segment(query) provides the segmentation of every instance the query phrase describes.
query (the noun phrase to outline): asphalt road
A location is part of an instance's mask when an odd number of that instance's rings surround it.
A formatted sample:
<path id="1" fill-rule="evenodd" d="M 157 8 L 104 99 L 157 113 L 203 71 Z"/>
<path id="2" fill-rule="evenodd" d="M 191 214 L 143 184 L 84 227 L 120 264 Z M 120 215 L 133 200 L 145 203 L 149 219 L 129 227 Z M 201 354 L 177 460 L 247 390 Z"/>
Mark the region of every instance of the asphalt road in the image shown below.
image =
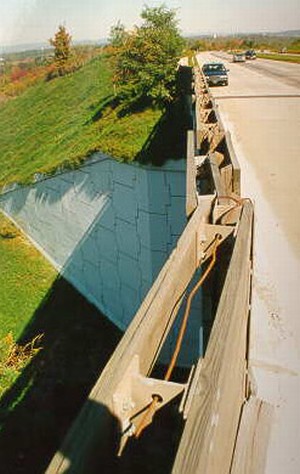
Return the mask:
<path id="1" fill-rule="evenodd" d="M 257 395 L 275 406 L 275 415 L 267 461 L 266 474 L 295 474 L 300 472 L 300 389 L 299 378 L 300 356 L 300 132 L 300 65 L 260 59 L 244 63 L 232 63 L 231 58 L 223 53 L 203 53 L 198 56 L 199 62 L 218 61 L 221 56 L 229 71 L 229 86 L 211 88 L 219 109 L 225 128 L 231 132 L 233 142 L 242 170 L 242 196 L 251 198 L 255 205 L 254 262 L 250 341 L 250 364 L 257 380 Z"/>
<path id="2" fill-rule="evenodd" d="M 241 66 L 247 70 L 256 72 L 261 73 L 265 77 L 276 79 L 286 85 L 290 85 L 300 89 L 300 64 L 277 61 L 271 60 L 261 59 L 257 58 L 259 59 L 247 61 L 244 63 L 240 63 L 239 66 Z M 230 55 L 226 53 L 219 53 L 217 52 L 212 55 L 215 59 L 215 60 L 220 59 L 230 63 L 232 60 Z"/>

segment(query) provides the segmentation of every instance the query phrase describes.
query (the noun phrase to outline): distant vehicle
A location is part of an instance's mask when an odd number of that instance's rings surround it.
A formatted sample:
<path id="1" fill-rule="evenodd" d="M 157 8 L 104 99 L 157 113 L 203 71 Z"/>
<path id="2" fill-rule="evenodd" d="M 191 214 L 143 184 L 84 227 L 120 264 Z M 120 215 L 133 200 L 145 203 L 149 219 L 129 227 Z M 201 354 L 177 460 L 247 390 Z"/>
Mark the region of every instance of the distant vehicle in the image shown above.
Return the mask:
<path id="1" fill-rule="evenodd" d="M 256 52 L 253 50 L 249 50 L 245 52 L 245 56 L 246 60 L 252 60 L 256 59 Z"/>
<path id="2" fill-rule="evenodd" d="M 233 56 L 233 62 L 245 62 L 246 60 L 245 53 L 235 53 Z"/>
<path id="3" fill-rule="evenodd" d="M 203 73 L 209 86 L 228 85 L 228 70 L 223 63 L 207 63 L 203 65 L 202 70 Z"/>

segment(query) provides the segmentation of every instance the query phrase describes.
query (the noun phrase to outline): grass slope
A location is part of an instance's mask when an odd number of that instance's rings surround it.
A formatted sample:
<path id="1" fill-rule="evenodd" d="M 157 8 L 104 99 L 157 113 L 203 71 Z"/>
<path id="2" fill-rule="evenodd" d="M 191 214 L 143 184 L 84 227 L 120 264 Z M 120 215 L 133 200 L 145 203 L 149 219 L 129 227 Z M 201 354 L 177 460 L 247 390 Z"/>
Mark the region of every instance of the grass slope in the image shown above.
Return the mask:
<path id="1" fill-rule="evenodd" d="M 0 282 L 1 293 L 0 304 L 0 396 L 15 381 L 19 374 L 19 368 L 11 366 L 4 368 L 4 359 L 7 354 L 5 341 L 9 333 L 11 333 L 11 340 L 16 342 L 26 327 L 36 309 L 42 302 L 57 276 L 57 272 L 53 268 L 45 259 L 24 237 L 0 212 L 0 259 L 1 263 Z"/>
<path id="2" fill-rule="evenodd" d="M 0 213 L 0 259 L 1 263 L 0 284 L 1 291 L 0 308 L 0 473 L 29 474 L 45 472 L 47 466 L 81 407 L 120 338 L 121 332 L 67 282 L 57 275 L 56 271 L 19 231 Z M 6 349 L 11 347 L 8 332 L 19 347 L 23 347 L 38 335 L 43 335 L 40 345 L 42 350 L 26 360 L 24 364 L 14 364 Z"/>
<path id="3" fill-rule="evenodd" d="M 57 272 L 46 260 L 25 238 L 1 212 L 0 214 L 0 259 L 1 263 L 0 282 L 1 293 L 0 304 L 0 339 L 12 332 L 16 340 L 23 331 L 34 311 L 42 301 L 57 276 Z"/>
<path id="4" fill-rule="evenodd" d="M 29 89 L 22 95 L 1 105 L 0 112 L 1 127 L 0 132 L 1 153 L 0 158 L 0 186 L 12 182 L 28 182 L 36 172 L 50 173 L 61 166 L 73 166 L 79 163 L 90 153 L 96 150 L 100 150 L 121 160 L 132 161 L 141 150 L 161 116 L 161 111 L 149 109 L 120 117 L 118 108 L 113 106 L 113 87 L 108 59 L 102 53 L 73 74 L 47 82 L 43 82 Z"/>

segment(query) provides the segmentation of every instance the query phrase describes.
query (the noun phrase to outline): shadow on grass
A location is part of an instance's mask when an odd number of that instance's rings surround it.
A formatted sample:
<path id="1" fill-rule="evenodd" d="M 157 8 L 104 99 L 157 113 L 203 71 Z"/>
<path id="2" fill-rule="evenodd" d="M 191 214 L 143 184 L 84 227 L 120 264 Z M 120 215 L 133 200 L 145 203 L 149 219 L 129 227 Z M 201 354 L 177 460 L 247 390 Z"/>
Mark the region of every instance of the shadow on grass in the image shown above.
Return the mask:
<path id="1" fill-rule="evenodd" d="M 178 160 L 186 157 L 186 131 L 193 128 L 192 82 L 193 79 L 191 67 L 182 66 L 178 69 L 176 78 L 177 98 L 173 102 L 165 106 L 165 112 L 157 124 L 152 131 L 140 152 L 135 156 L 135 160 L 143 164 L 151 164 L 157 166 L 161 166 L 168 160 Z M 109 95 L 105 98 L 95 107 L 96 111 L 89 123 L 99 121 L 104 115 L 117 109 L 117 116 L 120 118 L 142 112 L 152 107 L 151 100 L 145 96 L 125 100 L 121 97 Z"/>
<path id="2" fill-rule="evenodd" d="M 167 474 L 171 471 L 183 426 L 176 403 L 170 404 L 155 416 L 152 426 L 146 430 L 140 440 L 131 439 L 121 459 L 116 457 L 117 446 L 119 434 L 118 422 L 108 411 L 106 407 L 86 399 L 121 337 L 121 332 L 101 314 L 63 278 L 58 278 L 18 342 L 23 345 L 37 335 L 43 333 L 43 348 L 25 369 L 10 390 L 6 392 L 0 401 L 0 472 L 7 474 L 40 474 L 44 473 L 56 451 L 60 449 L 62 442 L 83 405 L 94 414 L 92 418 L 98 417 L 102 426 L 107 417 L 107 426 L 97 448 L 97 455 L 93 457 L 96 466 L 90 465 L 83 473 L 100 472 L 113 474 L 140 473 L 142 468 L 145 473 Z M 63 452 L 71 466 L 64 472 L 71 472 L 77 460 L 72 457 L 75 452 Z"/>
<path id="3" fill-rule="evenodd" d="M 162 166 L 168 159 L 176 160 L 181 159 L 186 157 L 186 150 L 187 130 L 193 129 L 193 114 L 192 91 L 192 68 L 187 66 L 180 66 L 177 71 L 176 80 L 177 98 L 166 107 L 166 111 L 157 125 L 152 132 L 141 151 L 136 158 L 137 161 L 147 164 L 152 164 L 158 166 Z"/>
<path id="4" fill-rule="evenodd" d="M 58 278 L 18 342 L 22 344 L 30 340 L 38 334 L 43 333 L 42 349 L 21 374 L 10 390 L 5 393 L 0 401 L 0 460 L 1 472 L 8 474 L 26 473 L 31 474 L 44 472 L 48 464 L 85 400 L 121 337 L 121 332 L 111 323 L 64 279 Z"/>
<path id="5" fill-rule="evenodd" d="M 92 123 L 98 122 L 103 116 L 108 114 L 112 112 L 117 108 L 117 117 L 120 118 L 137 113 L 143 112 L 143 111 L 151 106 L 150 102 L 144 99 L 136 99 L 129 102 L 124 100 L 120 97 L 116 95 L 108 95 L 95 106 L 89 108 L 92 110 L 96 110 L 94 114 L 90 120 L 85 123 L 86 126 Z"/>
<path id="6" fill-rule="evenodd" d="M 151 164 L 157 166 L 161 166 L 170 159 L 175 160 L 183 159 L 186 154 L 186 131 L 192 127 L 192 123 L 189 99 L 190 96 L 183 96 L 170 104 L 152 131 L 140 152 L 135 156 L 135 160 L 143 164 Z M 93 122 L 100 121 L 103 116 L 114 111 L 117 107 L 117 116 L 121 118 L 128 115 L 139 113 L 149 108 L 149 104 L 142 101 L 135 101 L 129 105 L 120 105 L 118 98 L 107 97 L 99 106 L 91 119 L 85 124 L 87 125 Z"/>
<path id="7" fill-rule="evenodd" d="M 57 450 L 61 449 L 62 442 L 83 406 L 85 410 L 91 410 L 93 420 L 98 417 L 102 425 L 107 418 L 107 428 L 102 429 L 102 434 L 93 460 L 94 464 L 84 470 L 84 474 L 98 472 L 113 474 L 138 474 L 142 469 L 145 474 L 166 474 L 171 472 L 183 426 L 176 401 L 163 408 L 155 417 L 152 424 L 138 441 L 131 438 L 122 458 L 116 458 L 117 445 L 119 437 L 119 427 L 117 419 L 102 405 L 86 399 L 121 337 L 121 332 L 63 278 L 58 278 L 17 343 L 24 344 L 39 334 L 44 334 L 42 344 L 43 348 L 23 371 L 13 386 L 3 396 L 0 401 L 0 472 L 7 474 L 43 474 Z M 73 472 L 71 467 L 77 466 L 76 452 L 63 452 L 71 466 L 64 472 Z"/>
<path id="8" fill-rule="evenodd" d="M 181 98 L 171 104 L 151 133 L 143 147 L 136 157 L 137 161 L 143 164 L 151 164 L 157 166 L 161 166 L 169 160 L 179 160 L 184 158 L 186 154 L 186 132 L 190 127 L 189 118 L 187 112 L 187 107 L 185 98 Z"/>
<path id="9" fill-rule="evenodd" d="M 114 110 L 118 105 L 118 101 L 114 96 L 110 94 L 102 99 L 97 105 L 90 107 L 92 111 L 96 110 L 95 111 L 92 117 L 89 121 L 84 124 L 86 125 L 90 125 L 88 124 L 94 123 L 98 121 L 102 118 L 104 113 L 106 109 L 109 109 Z"/>

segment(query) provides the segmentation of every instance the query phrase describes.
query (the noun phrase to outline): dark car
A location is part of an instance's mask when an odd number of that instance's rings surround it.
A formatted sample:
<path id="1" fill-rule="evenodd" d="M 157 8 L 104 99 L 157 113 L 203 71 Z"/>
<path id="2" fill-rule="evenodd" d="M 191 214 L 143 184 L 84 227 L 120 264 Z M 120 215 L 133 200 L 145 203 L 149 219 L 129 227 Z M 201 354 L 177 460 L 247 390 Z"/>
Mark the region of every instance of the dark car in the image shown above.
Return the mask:
<path id="1" fill-rule="evenodd" d="M 202 70 L 203 73 L 209 86 L 228 85 L 228 71 L 224 65 L 223 63 L 207 63 L 203 65 Z"/>
<path id="2" fill-rule="evenodd" d="M 249 50 L 245 52 L 245 58 L 248 60 L 256 59 L 256 54 L 254 50 Z"/>

